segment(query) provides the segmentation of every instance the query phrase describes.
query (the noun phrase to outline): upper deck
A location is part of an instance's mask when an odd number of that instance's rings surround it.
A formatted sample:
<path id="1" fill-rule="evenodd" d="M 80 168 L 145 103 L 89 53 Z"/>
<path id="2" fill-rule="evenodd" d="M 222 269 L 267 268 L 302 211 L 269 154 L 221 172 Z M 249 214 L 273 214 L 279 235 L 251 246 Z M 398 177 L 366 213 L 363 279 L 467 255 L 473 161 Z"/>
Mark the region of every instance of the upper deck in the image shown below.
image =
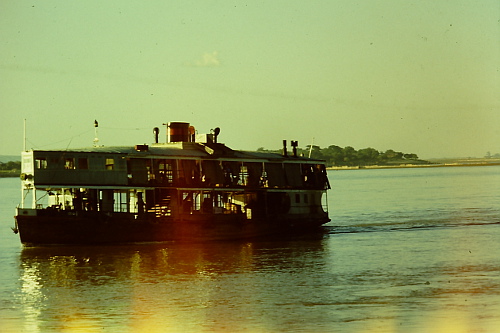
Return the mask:
<path id="1" fill-rule="evenodd" d="M 147 144 L 130 147 L 96 147 L 68 150 L 33 150 L 22 153 L 22 174 L 25 181 L 37 187 L 97 187 L 101 186 L 126 187 L 242 187 L 256 188 L 260 187 L 326 189 L 328 185 L 323 161 L 299 156 L 262 152 L 254 152 L 233 150 L 221 143 L 179 142 Z"/>

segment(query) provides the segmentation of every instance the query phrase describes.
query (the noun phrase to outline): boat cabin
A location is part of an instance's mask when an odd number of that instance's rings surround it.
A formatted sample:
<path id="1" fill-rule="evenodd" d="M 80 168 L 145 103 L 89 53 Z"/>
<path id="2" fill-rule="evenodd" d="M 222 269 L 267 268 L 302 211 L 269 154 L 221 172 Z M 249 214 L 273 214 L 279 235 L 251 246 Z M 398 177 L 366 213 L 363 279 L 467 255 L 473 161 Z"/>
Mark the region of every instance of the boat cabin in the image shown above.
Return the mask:
<path id="1" fill-rule="evenodd" d="M 133 147 L 97 147 L 67 150 L 30 150 L 22 153 L 22 177 L 24 194 L 21 207 L 25 214 L 33 214 L 32 210 L 79 212 L 96 212 L 132 214 L 137 218 L 148 214 L 157 217 L 203 214 L 240 214 L 249 219 L 275 214 L 308 214 L 327 210 L 324 196 L 329 186 L 323 161 L 297 156 L 294 142 L 294 153 L 289 155 L 284 148 L 284 154 L 238 151 L 217 142 L 218 131 L 207 135 L 194 135 L 194 130 L 186 123 L 169 123 L 169 135 L 165 143 L 158 143 L 158 130 L 155 128 L 156 142 L 150 145 L 137 145 Z M 31 206 L 25 201 L 31 194 Z"/>

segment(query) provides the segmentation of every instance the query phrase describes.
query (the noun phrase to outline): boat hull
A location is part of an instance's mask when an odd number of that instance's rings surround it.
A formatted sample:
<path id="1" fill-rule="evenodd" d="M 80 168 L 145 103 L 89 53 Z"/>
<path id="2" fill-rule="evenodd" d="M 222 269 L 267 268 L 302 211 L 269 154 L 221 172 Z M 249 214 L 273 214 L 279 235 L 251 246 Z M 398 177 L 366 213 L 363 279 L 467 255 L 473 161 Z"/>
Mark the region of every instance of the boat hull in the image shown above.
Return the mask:
<path id="1" fill-rule="evenodd" d="M 16 216 L 17 227 L 19 231 L 21 242 L 28 246 L 59 244 L 74 245 L 93 244 L 109 244 L 178 241 L 208 241 L 252 238 L 270 235 L 281 235 L 318 229 L 323 224 L 329 221 L 328 216 L 276 216 L 249 220 L 241 216 L 220 215 L 216 216 L 188 216 L 176 219 L 171 217 L 137 218 L 131 214 L 118 216 L 99 214 L 100 215 L 76 216 L 59 216 L 55 215 L 41 216 L 20 215 Z"/>

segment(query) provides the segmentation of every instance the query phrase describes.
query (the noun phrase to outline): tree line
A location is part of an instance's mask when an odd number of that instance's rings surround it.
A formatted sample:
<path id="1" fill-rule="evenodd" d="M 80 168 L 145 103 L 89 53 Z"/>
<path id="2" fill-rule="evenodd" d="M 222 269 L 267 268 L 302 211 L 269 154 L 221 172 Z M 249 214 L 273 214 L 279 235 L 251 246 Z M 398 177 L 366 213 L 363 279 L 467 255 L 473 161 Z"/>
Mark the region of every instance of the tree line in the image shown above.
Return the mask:
<path id="1" fill-rule="evenodd" d="M 409 164 L 428 163 L 419 159 L 416 153 L 404 153 L 390 149 L 385 151 L 379 151 L 373 148 L 365 148 L 357 150 L 350 146 L 347 146 L 343 148 L 335 145 L 331 145 L 326 148 L 321 148 L 316 145 L 309 145 L 304 148 L 297 148 L 297 154 L 304 156 L 311 156 L 312 158 L 325 160 L 327 166 L 359 166 L 380 165 L 403 164 Z M 0 170 L 20 170 L 21 166 L 21 161 L 12 161 L 4 163 L 0 162 Z M 260 147 L 256 151 L 282 153 L 282 150 L 270 150 Z"/>
<path id="2" fill-rule="evenodd" d="M 300 155 L 317 159 L 321 159 L 325 160 L 327 166 L 359 166 L 382 165 L 407 164 L 418 164 L 427 163 L 429 162 L 420 160 L 417 154 L 411 153 L 404 153 L 390 149 L 385 151 L 379 151 L 370 147 L 357 150 L 351 146 L 347 146 L 343 148 L 335 145 L 331 145 L 325 149 L 315 145 L 309 145 L 305 148 L 297 148 L 297 153 Z M 262 147 L 257 149 L 259 151 L 276 152 L 278 153 L 283 151 L 281 150 L 267 150 Z"/>
<path id="3" fill-rule="evenodd" d="M 5 163 L 1 162 L 0 163 L 0 177 L 18 177 L 20 173 L 21 166 L 21 162 L 19 161 L 12 161 L 8 162 Z"/>
<path id="4" fill-rule="evenodd" d="M 11 161 L 4 163 L 0 162 L 0 170 L 20 170 L 21 168 L 21 162 L 19 161 Z"/>

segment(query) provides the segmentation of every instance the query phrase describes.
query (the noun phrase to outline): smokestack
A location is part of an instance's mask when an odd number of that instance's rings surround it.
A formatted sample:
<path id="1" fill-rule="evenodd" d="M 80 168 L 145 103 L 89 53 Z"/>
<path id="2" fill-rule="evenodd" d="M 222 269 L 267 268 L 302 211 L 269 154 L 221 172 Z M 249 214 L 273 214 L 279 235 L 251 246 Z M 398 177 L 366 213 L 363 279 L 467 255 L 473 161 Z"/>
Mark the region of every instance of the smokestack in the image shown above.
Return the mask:
<path id="1" fill-rule="evenodd" d="M 291 145 L 293 149 L 293 155 L 291 156 L 296 157 L 297 157 L 297 153 L 298 141 L 291 141 Z"/>
<path id="2" fill-rule="evenodd" d="M 287 151 L 287 141 L 285 140 L 283 140 L 283 156 L 286 157 L 288 156 Z"/>
<path id="3" fill-rule="evenodd" d="M 217 126 L 214 130 L 214 143 L 217 143 L 217 139 L 220 132 L 220 128 L 218 127 Z"/>
<path id="4" fill-rule="evenodd" d="M 179 122 L 169 122 L 167 125 L 167 142 L 171 143 L 172 142 L 190 142 L 190 134 L 189 123 Z"/>
<path id="5" fill-rule="evenodd" d="M 155 143 L 158 143 L 159 141 L 159 128 L 157 127 L 156 126 L 153 130 L 154 135 L 154 139 Z"/>
<path id="6" fill-rule="evenodd" d="M 195 139 L 196 135 L 196 131 L 194 126 L 189 126 L 189 140 L 190 142 L 194 142 L 196 141 Z"/>

